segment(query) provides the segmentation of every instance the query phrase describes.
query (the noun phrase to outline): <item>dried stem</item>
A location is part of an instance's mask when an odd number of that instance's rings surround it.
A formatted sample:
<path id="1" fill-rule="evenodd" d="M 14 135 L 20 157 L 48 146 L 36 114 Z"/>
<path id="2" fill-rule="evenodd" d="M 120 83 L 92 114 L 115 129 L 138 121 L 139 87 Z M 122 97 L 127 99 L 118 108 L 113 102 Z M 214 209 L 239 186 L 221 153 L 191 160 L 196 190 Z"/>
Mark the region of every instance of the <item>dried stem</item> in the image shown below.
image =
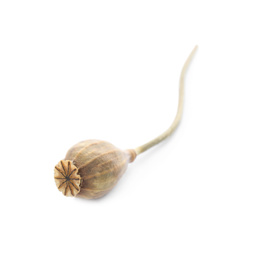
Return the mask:
<path id="1" fill-rule="evenodd" d="M 137 155 L 142 153 L 161 142 L 162 141 L 171 135 L 175 130 L 180 122 L 183 110 L 184 92 L 184 82 L 185 74 L 190 63 L 197 49 L 197 45 L 195 47 L 190 54 L 185 63 L 182 69 L 180 77 L 179 86 L 179 98 L 177 112 L 176 116 L 173 122 L 169 128 L 163 133 L 154 139 L 148 142 L 143 145 L 136 148 L 135 151 Z"/>

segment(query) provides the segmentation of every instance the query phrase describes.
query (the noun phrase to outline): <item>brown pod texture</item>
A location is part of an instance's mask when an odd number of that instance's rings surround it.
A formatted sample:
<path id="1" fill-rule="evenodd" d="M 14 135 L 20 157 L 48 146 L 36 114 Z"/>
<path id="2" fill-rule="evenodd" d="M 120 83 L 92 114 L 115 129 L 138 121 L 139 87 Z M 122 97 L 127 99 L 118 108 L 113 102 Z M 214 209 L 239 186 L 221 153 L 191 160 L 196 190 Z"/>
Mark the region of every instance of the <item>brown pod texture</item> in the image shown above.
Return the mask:
<path id="1" fill-rule="evenodd" d="M 134 150 L 129 150 L 123 151 L 108 142 L 99 140 L 87 140 L 74 145 L 67 153 L 65 159 L 60 161 L 55 167 L 55 181 L 58 188 L 65 196 L 75 196 L 90 199 L 100 198 L 109 192 L 116 184 L 126 170 L 129 163 L 135 160 L 136 154 Z"/>

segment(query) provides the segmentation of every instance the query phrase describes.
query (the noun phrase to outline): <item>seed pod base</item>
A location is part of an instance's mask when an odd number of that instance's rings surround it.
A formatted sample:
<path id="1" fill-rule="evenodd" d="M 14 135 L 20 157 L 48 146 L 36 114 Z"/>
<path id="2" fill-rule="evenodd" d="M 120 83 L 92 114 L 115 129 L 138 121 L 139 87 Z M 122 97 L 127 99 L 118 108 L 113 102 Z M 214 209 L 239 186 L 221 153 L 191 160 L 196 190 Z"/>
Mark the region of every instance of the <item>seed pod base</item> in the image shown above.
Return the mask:
<path id="1" fill-rule="evenodd" d="M 109 142 L 98 140 L 88 140 L 79 143 L 70 148 L 66 155 L 65 159 L 60 161 L 55 167 L 55 181 L 58 188 L 65 196 L 75 196 L 90 199 L 100 198 L 109 192 L 117 183 L 126 170 L 129 163 L 133 161 L 136 155 L 134 150 L 129 150 L 123 151 L 117 148 Z"/>

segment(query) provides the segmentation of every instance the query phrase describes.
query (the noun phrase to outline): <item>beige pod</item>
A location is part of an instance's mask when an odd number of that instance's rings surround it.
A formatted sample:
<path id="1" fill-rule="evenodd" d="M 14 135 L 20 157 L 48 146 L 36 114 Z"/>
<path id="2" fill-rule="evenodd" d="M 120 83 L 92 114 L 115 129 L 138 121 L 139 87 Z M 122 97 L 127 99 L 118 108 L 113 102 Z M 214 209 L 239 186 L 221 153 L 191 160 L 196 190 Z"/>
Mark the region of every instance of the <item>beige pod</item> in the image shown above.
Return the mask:
<path id="1" fill-rule="evenodd" d="M 117 148 L 113 145 L 105 141 L 97 140 L 87 140 L 74 145 L 67 153 L 65 159 L 60 161 L 55 167 L 55 181 L 58 188 L 65 196 L 75 196 L 90 199 L 100 198 L 106 194 L 115 186 L 119 179 L 127 169 L 128 163 L 133 162 L 136 156 L 135 150 L 129 150 L 123 151 Z"/>
<path id="2" fill-rule="evenodd" d="M 183 66 L 180 77 L 179 86 L 179 97 L 177 113 L 170 127 L 160 135 L 154 139 L 134 149 L 127 150 L 123 151 L 117 148 L 113 145 L 107 142 L 98 140 L 89 140 L 81 142 L 72 147 L 67 153 L 65 159 L 60 161 L 55 167 L 55 174 L 54 176 L 57 187 L 64 195 L 82 197 L 90 199 L 100 198 L 109 192 L 116 184 L 127 168 L 128 164 L 135 160 L 136 156 L 146 151 L 161 142 L 173 133 L 179 124 L 182 115 L 184 92 L 184 79 L 185 73 L 194 54 L 197 48 L 197 45 L 191 53 Z"/>

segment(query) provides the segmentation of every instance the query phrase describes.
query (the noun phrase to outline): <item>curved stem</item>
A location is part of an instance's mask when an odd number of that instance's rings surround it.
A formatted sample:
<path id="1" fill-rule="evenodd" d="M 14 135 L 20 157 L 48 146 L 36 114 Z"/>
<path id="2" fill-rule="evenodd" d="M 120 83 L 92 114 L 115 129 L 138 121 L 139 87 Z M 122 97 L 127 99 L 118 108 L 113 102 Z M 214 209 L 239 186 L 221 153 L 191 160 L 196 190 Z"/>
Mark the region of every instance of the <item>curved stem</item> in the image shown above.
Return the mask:
<path id="1" fill-rule="evenodd" d="M 154 139 L 148 142 L 143 145 L 136 148 L 135 151 L 137 155 L 142 153 L 161 142 L 162 141 L 171 135 L 175 130 L 180 122 L 183 110 L 184 92 L 184 80 L 186 71 L 196 51 L 198 46 L 195 46 L 195 47 L 190 54 L 187 59 L 182 69 L 180 77 L 179 86 L 179 98 L 177 112 L 176 116 L 173 122 L 169 128 L 163 133 Z"/>

